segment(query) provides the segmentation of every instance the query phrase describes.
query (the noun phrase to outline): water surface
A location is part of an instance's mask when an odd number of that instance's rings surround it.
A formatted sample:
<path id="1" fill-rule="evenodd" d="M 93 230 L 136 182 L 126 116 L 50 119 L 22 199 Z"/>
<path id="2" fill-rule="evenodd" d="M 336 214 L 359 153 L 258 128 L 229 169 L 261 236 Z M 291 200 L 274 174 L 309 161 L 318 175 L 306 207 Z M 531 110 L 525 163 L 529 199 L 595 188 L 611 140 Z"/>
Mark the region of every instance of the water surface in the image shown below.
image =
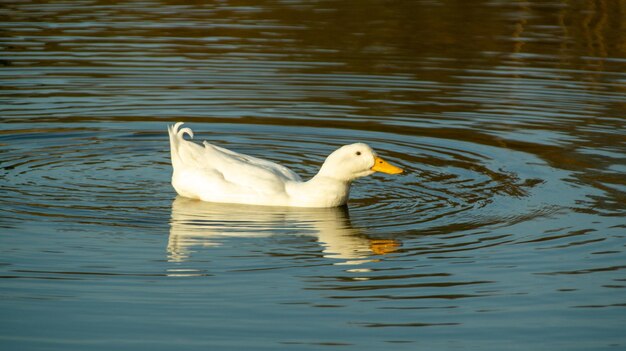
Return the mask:
<path id="1" fill-rule="evenodd" d="M 195 3 L 165 0 L 110 2 L 15 1 L 2 3 L 0 81 L 0 348 L 21 350 L 300 349 L 408 350 L 425 349 L 613 350 L 626 348 L 626 254 L 626 125 L 625 1 L 409 1 L 220 1 Z M 171 187 L 167 124 L 183 120 L 196 132 L 196 138 L 287 165 L 305 178 L 313 176 L 327 154 L 345 143 L 369 142 L 384 158 L 408 171 L 402 176 L 375 175 L 355 182 L 347 209 L 296 209 L 210 204 L 178 197 Z"/>

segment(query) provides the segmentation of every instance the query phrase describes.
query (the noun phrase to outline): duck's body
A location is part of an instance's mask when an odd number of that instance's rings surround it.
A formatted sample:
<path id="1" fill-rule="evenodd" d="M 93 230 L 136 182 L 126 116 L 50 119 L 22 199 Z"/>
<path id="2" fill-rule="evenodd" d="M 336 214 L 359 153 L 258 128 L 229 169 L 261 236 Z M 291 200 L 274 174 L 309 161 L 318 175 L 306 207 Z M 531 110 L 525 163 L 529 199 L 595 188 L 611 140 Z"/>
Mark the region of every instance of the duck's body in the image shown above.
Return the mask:
<path id="1" fill-rule="evenodd" d="M 344 146 L 331 154 L 315 177 L 305 182 L 291 170 L 276 163 L 242 154 L 216 146 L 204 141 L 202 146 L 183 138 L 184 134 L 194 137 L 190 128 L 179 128 L 184 123 L 180 122 L 168 128 L 170 140 L 171 156 L 173 169 L 172 184 L 179 195 L 211 202 L 232 203 L 273 206 L 310 207 L 332 207 L 344 205 L 348 201 L 351 182 L 355 179 L 379 171 L 399 174 L 402 170 L 385 162 L 376 156 L 375 152 L 366 144 L 360 143 Z"/>

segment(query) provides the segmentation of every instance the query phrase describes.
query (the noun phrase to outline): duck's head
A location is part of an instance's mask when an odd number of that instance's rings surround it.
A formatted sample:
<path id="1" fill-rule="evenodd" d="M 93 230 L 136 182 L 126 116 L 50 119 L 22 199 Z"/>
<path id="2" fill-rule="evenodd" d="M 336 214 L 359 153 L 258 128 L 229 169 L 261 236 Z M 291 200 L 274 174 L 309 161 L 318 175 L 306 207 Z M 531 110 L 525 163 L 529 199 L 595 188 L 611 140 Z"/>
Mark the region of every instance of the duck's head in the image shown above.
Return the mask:
<path id="1" fill-rule="evenodd" d="M 381 172 L 389 174 L 398 174 L 404 171 L 400 168 L 392 165 L 380 158 L 372 148 L 363 142 L 343 146 L 332 153 L 327 157 L 321 169 L 319 174 L 324 176 L 346 181 L 351 181 L 357 178 L 367 176 L 377 172 Z"/>

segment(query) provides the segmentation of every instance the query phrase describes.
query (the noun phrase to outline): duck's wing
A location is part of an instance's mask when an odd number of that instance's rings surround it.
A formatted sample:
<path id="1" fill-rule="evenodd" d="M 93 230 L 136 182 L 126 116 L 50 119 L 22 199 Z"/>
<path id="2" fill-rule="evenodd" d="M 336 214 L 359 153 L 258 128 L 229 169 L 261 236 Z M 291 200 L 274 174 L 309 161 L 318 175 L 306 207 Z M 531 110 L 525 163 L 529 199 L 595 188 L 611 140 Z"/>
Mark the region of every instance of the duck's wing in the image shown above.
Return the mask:
<path id="1" fill-rule="evenodd" d="M 179 124 L 170 128 L 170 140 L 172 147 L 172 161 L 175 171 L 175 178 L 177 173 L 188 183 L 189 188 L 193 187 L 204 194 L 211 194 L 210 198 L 226 201 L 243 196 L 270 195 L 284 193 L 286 181 L 301 181 L 300 177 L 288 168 L 272 162 L 236 152 L 204 142 L 202 146 L 183 138 L 184 133 L 194 136 L 190 129 L 186 128 L 178 130 Z"/>
<path id="2" fill-rule="evenodd" d="M 200 155 L 196 155 L 194 166 L 185 165 L 185 179 L 192 180 L 193 188 L 197 190 L 200 199 L 208 201 L 244 203 L 264 203 L 270 199 L 275 202 L 286 195 L 286 182 L 291 181 L 300 181 L 299 177 L 287 168 L 274 163 L 231 151 L 205 142 Z"/>
<path id="3" fill-rule="evenodd" d="M 268 172 L 272 175 L 276 176 L 285 180 L 297 181 L 301 181 L 300 176 L 288 168 L 279 164 L 266 160 L 247 155 L 214 145 L 213 145 L 204 140 L 203 144 L 208 157 L 218 157 L 231 167 L 237 168 L 240 170 L 265 173 L 263 172 Z"/>

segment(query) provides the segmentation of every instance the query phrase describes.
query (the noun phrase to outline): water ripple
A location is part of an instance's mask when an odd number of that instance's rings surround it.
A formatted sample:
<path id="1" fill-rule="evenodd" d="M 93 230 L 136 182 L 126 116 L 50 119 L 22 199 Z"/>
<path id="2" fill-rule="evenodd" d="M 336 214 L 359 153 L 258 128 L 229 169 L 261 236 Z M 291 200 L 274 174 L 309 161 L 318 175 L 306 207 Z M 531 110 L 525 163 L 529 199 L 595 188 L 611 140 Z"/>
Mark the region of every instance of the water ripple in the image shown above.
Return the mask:
<path id="1" fill-rule="evenodd" d="M 593 349 L 624 345 L 620 314 L 623 304 L 625 172 L 624 131 L 623 9 L 614 1 L 451 2 L 425 1 L 385 3 L 364 0 L 356 7 L 348 2 L 262 1 L 250 4 L 228 1 L 197 3 L 164 0 L 103 3 L 21 1 L 3 4 L 0 73 L 0 202 L 2 307 L 4 316 L 2 341 L 10 348 L 82 348 L 144 344 L 231 349 L 292 345 L 414 348 L 416 342 L 438 350 L 457 345 L 478 349 L 499 349 L 523 338 L 520 348 Z M 265 208 L 205 203 L 177 197 L 168 181 L 171 175 L 166 125 L 181 120 L 189 123 L 199 139 L 284 164 L 306 178 L 313 176 L 327 155 L 341 145 L 360 141 L 370 143 L 380 155 L 407 170 L 402 176 L 376 175 L 355 181 L 348 208 L 316 209 Z"/>

